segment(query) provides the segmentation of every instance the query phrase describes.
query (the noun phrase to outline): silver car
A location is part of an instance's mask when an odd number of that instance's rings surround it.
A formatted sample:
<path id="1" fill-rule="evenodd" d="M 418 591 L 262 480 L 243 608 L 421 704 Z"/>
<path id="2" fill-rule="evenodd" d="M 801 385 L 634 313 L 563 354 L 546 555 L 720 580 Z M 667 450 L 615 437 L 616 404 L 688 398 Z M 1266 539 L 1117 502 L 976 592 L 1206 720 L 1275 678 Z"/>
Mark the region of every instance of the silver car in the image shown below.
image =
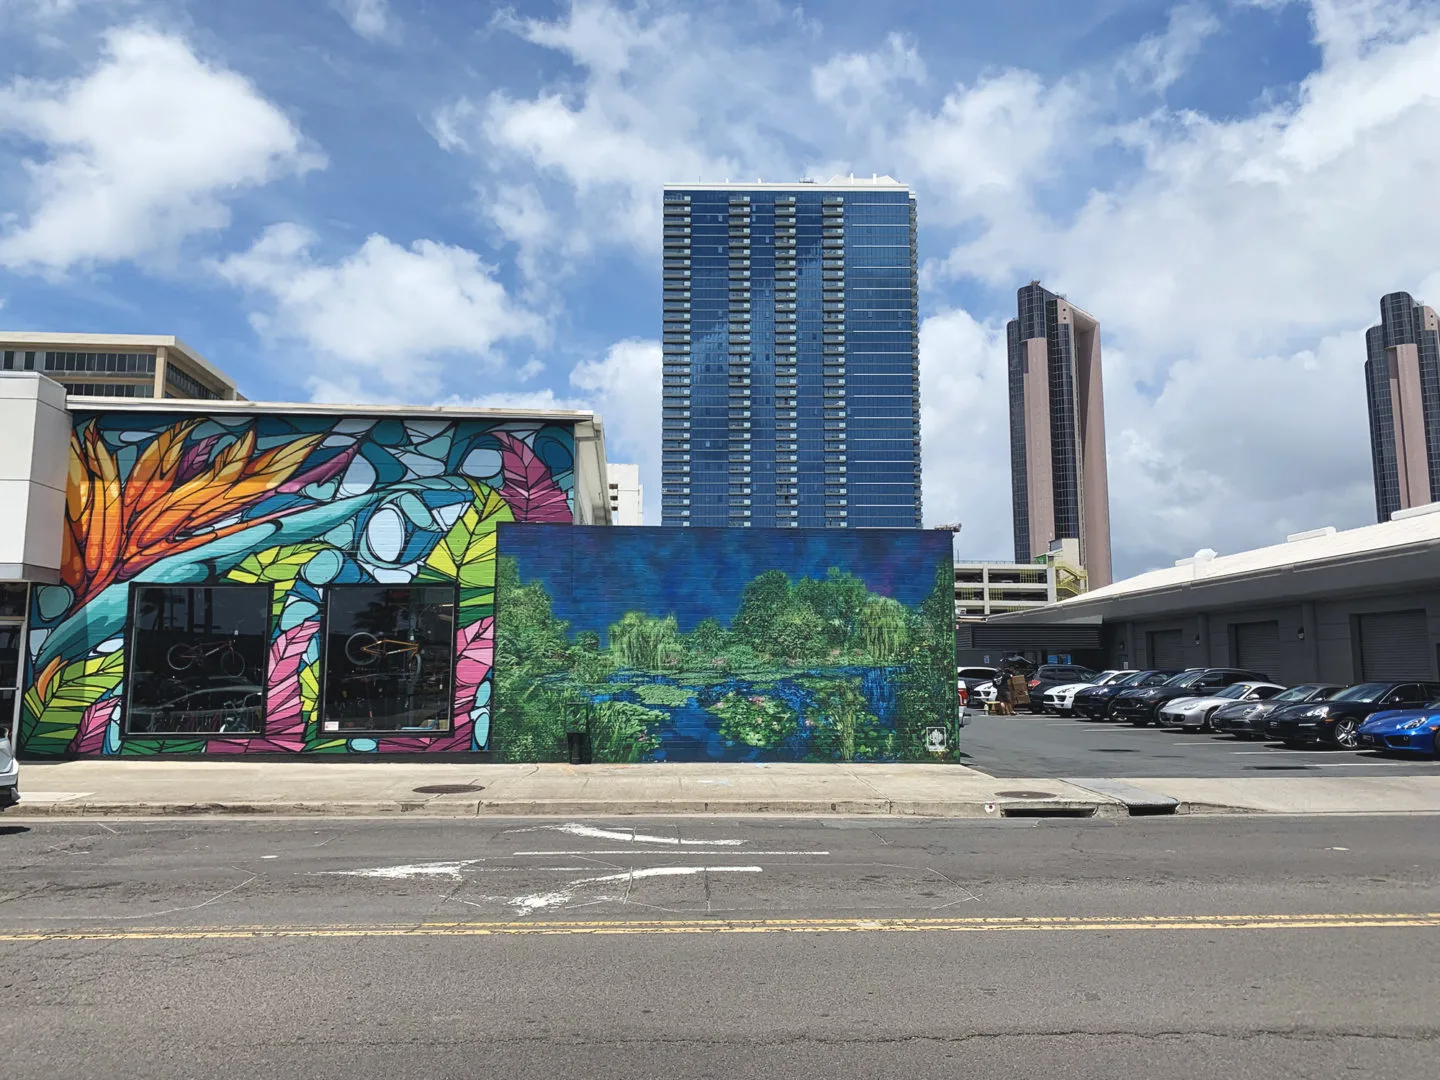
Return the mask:
<path id="1" fill-rule="evenodd" d="M 1266 682 L 1245 681 L 1235 683 L 1212 695 L 1207 696 L 1179 698 L 1165 704 L 1158 712 L 1159 726 L 1204 731 L 1212 731 L 1211 717 L 1221 707 L 1243 701 L 1256 702 L 1266 700 L 1285 690 L 1284 686 Z"/>

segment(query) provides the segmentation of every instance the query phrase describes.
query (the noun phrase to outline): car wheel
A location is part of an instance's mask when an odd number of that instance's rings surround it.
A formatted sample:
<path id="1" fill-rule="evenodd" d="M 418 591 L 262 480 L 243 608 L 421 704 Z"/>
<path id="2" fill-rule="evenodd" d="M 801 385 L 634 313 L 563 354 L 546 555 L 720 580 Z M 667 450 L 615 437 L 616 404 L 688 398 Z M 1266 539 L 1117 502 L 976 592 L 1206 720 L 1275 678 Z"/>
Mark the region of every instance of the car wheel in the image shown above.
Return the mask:
<path id="1" fill-rule="evenodd" d="M 1356 749 L 1359 745 L 1358 727 L 1360 723 L 1353 719 L 1340 719 L 1336 724 L 1333 735 L 1334 741 L 1337 747 L 1345 749 Z"/>
<path id="2" fill-rule="evenodd" d="M 1212 721 L 1213 711 L 1203 714 L 1199 728 L 1200 731 L 1214 733 L 1215 729 Z"/>

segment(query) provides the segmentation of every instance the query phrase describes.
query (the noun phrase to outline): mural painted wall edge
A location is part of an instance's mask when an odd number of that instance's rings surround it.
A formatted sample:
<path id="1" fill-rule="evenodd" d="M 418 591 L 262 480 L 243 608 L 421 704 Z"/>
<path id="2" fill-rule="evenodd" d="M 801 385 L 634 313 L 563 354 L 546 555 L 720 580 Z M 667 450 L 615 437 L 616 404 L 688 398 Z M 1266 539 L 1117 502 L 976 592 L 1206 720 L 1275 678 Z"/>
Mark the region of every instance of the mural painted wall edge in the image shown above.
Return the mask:
<path id="1" fill-rule="evenodd" d="M 572 522 L 575 443 L 570 425 L 411 418 L 151 414 L 99 410 L 74 415 L 63 539 L 62 585 L 33 588 L 18 745 L 31 755 L 444 752 L 485 750 L 489 743 L 494 631 L 495 528 L 501 521 Z M 247 734 L 132 735 L 126 722 L 133 662 L 132 586 L 264 585 L 270 598 L 262 689 L 263 727 Z M 328 591 L 343 585 L 446 586 L 453 590 L 453 663 L 448 730 L 429 734 L 335 732 L 319 714 L 322 691 L 322 636 Z M 222 642 L 176 655 L 170 666 L 245 664 Z M 397 652 L 404 663 L 412 647 L 400 642 L 371 650 Z"/>
<path id="2" fill-rule="evenodd" d="M 496 605 L 495 753 L 498 761 L 548 760 L 564 755 L 566 730 L 586 730 L 594 761 L 957 760 L 958 734 L 954 673 L 953 572 L 950 534 L 914 530 L 837 530 L 574 527 L 563 533 L 549 526 L 508 524 L 499 527 Z M 936 727 L 943 729 L 945 751 L 934 754 L 928 740 Z"/>

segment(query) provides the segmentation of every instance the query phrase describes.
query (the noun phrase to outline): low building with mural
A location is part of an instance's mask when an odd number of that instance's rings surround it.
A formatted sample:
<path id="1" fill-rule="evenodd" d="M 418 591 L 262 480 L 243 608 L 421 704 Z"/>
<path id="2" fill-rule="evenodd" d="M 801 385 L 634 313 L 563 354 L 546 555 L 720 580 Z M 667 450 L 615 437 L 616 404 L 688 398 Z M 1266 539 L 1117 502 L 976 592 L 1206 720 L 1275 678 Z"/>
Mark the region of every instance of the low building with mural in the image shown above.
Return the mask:
<path id="1" fill-rule="evenodd" d="M 955 755 L 951 536 L 917 530 L 619 528 L 611 526 L 602 423 L 590 413 L 224 402 L 77 398 L 37 373 L 0 375 L 0 714 L 28 757 L 402 754 L 475 755 L 478 760 L 561 761 L 578 731 L 595 761 L 944 759 Z"/>

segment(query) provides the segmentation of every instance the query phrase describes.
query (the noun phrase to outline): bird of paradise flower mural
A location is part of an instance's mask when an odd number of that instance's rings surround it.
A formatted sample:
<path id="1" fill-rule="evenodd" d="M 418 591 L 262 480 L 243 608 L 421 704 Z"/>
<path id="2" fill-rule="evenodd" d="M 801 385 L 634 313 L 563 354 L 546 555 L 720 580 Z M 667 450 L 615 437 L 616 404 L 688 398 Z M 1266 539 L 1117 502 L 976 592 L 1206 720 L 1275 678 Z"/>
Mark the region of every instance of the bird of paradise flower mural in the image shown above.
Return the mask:
<path id="1" fill-rule="evenodd" d="M 573 502 L 574 440 L 570 426 L 537 422 L 260 415 L 177 416 L 118 411 L 75 414 L 66 501 L 61 584 L 33 589 L 20 745 L 31 754 L 95 754 L 466 751 L 489 746 L 496 524 L 509 521 L 570 522 Z M 127 640 L 132 588 L 147 585 L 246 585 L 268 586 L 270 601 L 263 730 L 242 735 L 162 737 L 126 731 Z M 455 589 L 453 707 L 448 729 L 438 733 L 348 736 L 321 722 L 323 627 L 327 589 L 353 584 L 448 585 Z"/>

